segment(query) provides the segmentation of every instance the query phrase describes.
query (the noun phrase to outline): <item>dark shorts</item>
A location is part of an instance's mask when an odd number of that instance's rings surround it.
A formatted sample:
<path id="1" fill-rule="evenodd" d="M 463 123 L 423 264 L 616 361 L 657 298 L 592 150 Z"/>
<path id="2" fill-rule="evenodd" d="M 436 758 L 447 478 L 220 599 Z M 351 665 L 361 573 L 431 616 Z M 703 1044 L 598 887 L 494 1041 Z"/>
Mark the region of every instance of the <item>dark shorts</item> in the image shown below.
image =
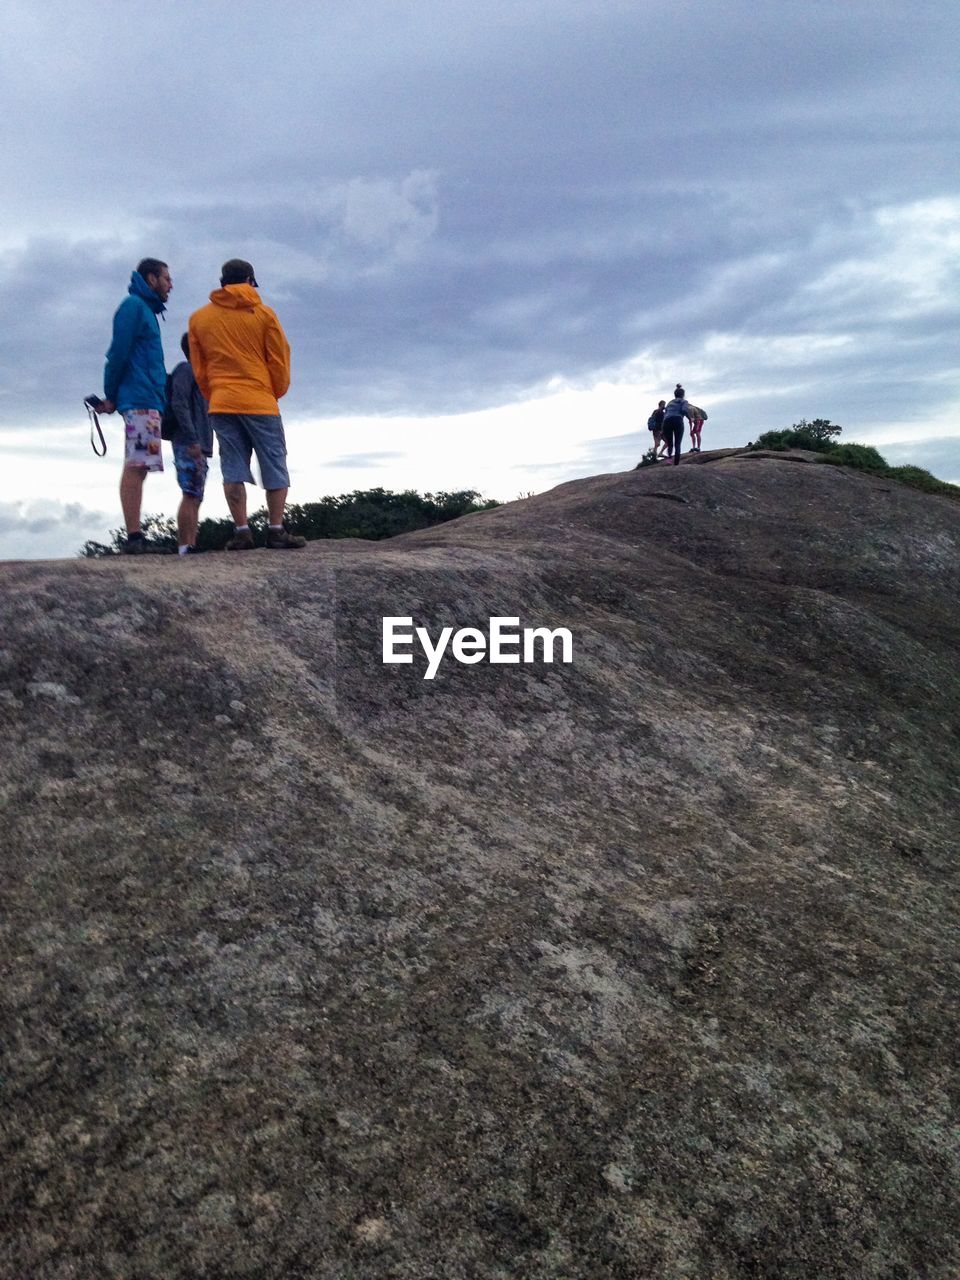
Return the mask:
<path id="1" fill-rule="evenodd" d="M 289 476 L 286 464 L 286 447 L 282 418 L 278 415 L 256 415 L 216 413 L 209 416 L 219 444 L 220 466 L 224 483 L 256 483 L 250 468 L 251 455 L 256 452 L 263 486 L 267 491 L 289 487 Z"/>
<path id="2" fill-rule="evenodd" d="M 209 467 L 207 458 L 203 456 L 199 462 L 188 454 L 187 447 L 175 440 L 172 444 L 177 480 L 182 493 L 202 501 Z"/>

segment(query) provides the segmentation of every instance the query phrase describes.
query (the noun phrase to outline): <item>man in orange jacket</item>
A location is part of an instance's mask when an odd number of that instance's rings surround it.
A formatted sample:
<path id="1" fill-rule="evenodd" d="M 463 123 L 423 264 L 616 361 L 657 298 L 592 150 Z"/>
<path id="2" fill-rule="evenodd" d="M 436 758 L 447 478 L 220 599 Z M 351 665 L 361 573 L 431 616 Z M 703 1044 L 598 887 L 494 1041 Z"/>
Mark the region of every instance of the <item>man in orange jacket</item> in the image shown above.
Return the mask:
<path id="1" fill-rule="evenodd" d="M 305 538 L 284 531 L 283 514 L 289 485 L 284 431 L 277 400 L 287 392 L 290 380 L 290 348 L 276 314 L 261 301 L 252 265 L 236 258 L 223 264 L 220 289 L 212 291 L 209 303 L 189 317 L 189 357 L 200 389 L 208 403 L 210 419 L 218 440 L 225 496 L 236 527 L 227 550 L 251 550 L 255 543 L 247 521 L 246 484 L 256 483 L 250 469 L 251 454 L 256 453 L 266 494 L 269 522 L 266 545 L 269 549 L 298 549 L 305 546 Z"/>

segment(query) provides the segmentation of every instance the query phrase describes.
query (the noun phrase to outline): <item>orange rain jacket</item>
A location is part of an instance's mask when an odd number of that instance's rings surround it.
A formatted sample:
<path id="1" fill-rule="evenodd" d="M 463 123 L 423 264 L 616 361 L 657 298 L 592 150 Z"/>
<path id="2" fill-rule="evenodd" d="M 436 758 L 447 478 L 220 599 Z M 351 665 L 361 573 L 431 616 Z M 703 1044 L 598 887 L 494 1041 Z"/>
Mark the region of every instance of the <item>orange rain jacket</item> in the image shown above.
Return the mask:
<path id="1" fill-rule="evenodd" d="M 290 348 L 275 312 L 263 303 L 256 289 L 247 283 L 220 287 L 210 294 L 210 303 L 191 315 L 188 328 L 191 365 L 202 393 L 209 403 L 209 413 L 279 415 L 278 399 L 287 392 L 290 380 Z"/>

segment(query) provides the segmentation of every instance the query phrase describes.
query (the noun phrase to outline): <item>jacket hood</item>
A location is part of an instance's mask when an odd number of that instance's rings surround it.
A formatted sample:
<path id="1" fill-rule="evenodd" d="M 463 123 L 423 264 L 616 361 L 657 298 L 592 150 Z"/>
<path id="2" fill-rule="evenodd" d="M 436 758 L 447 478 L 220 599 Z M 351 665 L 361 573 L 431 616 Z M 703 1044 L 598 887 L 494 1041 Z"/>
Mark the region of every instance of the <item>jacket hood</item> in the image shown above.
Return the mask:
<path id="1" fill-rule="evenodd" d="M 147 303 L 155 313 L 160 314 L 166 310 L 164 303 L 139 272 L 134 271 L 131 276 L 131 280 L 128 289 L 129 294 L 140 298 Z"/>
<path id="2" fill-rule="evenodd" d="M 263 304 L 259 294 L 253 286 L 246 284 L 237 284 L 222 287 L 211 292 L 210 297 L 211 303 L 230 309 L 254 309 Z"/>

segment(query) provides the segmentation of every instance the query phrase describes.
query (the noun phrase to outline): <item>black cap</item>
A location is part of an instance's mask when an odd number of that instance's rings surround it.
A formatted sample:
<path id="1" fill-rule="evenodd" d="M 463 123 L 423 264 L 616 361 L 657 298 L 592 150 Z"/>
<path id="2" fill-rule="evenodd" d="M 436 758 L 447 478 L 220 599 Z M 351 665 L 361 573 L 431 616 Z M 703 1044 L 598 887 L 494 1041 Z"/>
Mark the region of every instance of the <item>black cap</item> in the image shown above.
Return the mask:
<path id="1" fill-rule="evenodd" d="M 224 263 L 221 272 L 221 286 L 251 283 L 254 287 L 258 287 L 252 264 L 244 260 L 238 259 L 231 259 Z"/>

